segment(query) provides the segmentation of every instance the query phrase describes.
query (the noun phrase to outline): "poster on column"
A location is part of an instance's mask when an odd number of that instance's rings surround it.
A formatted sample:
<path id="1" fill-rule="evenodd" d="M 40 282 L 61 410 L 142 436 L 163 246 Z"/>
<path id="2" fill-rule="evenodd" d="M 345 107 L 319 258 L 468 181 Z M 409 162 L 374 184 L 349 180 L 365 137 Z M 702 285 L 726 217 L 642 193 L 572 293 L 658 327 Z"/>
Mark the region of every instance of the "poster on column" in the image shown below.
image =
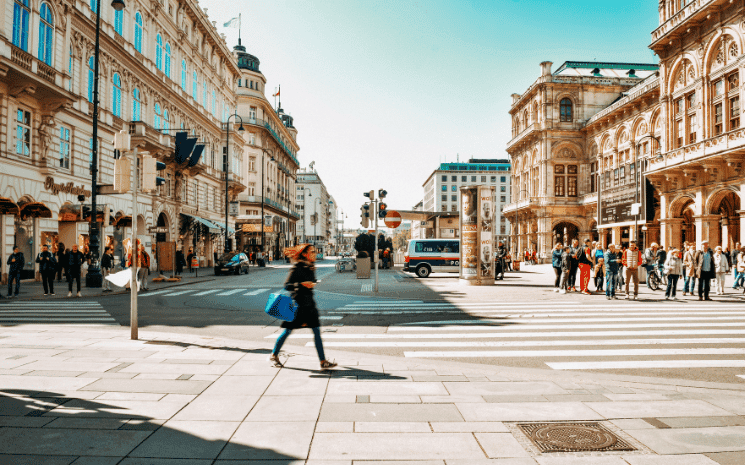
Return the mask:
<path id="1" fill-rule="evenodd" d="M 479 255 L 478 246 L 478 216 L 477 188 L 473 187 L 463 187 L 460 192 L 461 198 L 461 273 L 460 278 L 466 280 L 478 280 Z"/>
<path id="2" fill-rule="evenodd" d="M 479 210 L 479 237 L 480 259 L 479 278 L 483 280 L 485 284 L 489 284 L 489 280 L 494 281 L 494 262 L 493 239 L 494 217 L 493 204 L 492 200 L 493 196 L 492 188 L 487 186 L 478 186 Z"/>

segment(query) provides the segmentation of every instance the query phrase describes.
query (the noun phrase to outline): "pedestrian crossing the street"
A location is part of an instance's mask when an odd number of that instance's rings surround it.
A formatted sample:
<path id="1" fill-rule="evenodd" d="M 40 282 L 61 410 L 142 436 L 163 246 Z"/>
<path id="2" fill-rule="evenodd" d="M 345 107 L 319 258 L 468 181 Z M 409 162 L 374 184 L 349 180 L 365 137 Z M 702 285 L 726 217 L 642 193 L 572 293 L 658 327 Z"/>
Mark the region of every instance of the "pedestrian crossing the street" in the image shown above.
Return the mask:
<path id="1" fill-rule="evenodd" d="M 184 289 L 173 288 L 160 290 L 144 292 L 139 294 L 139 298 L 147 298 L 155 296 L 167 297 L 178 296 L 190 297 L 192 296 L 196 297 L 207 296 L 214 297 L 219 296 L 219 297 L 255 296 L 270 292 L 270 288 L 260 288 L 256 289 L 246 288 L 221 288 L 204 290 L 203 288 L 194 288 Z"/>
<path id="2" fill-rule="evenodd" d="M 73 300 L 69 301 L 17 301 L 0 304 L 0 325 L 23 324 L 74 324 L 78 325 L 99 324 L 105 324 L 110 325 L 117 324 L 116 320 L 97 302 L 85 300 Z"/>
<path id="3" fill-rule="evenodd" d="M 740 302 L 700 302 L 684 301 L 657 304 L 653 307 L 633 301 L 621 301 L 606 305 L 580 305 L 577 301 L 548 302 L 488 303 L 470 302 L 464 303 L 368 300 L 355 302 L 324 312 L 324 319 L 339 319 L 344 322 L 356 316 L 372 315 L 407 316 L 421 321 L 395 323 L 381 332 L 337 332 L 324 334 L 324 346 L 341 348 L 376 348 L 399 349 L 405 357 L 453 359 L 535 359 L 556 370 L 719 368 L 745 367 L 745 312 Z M 312 335 L 297 333 L 290 338 L 311 339 Z"/>

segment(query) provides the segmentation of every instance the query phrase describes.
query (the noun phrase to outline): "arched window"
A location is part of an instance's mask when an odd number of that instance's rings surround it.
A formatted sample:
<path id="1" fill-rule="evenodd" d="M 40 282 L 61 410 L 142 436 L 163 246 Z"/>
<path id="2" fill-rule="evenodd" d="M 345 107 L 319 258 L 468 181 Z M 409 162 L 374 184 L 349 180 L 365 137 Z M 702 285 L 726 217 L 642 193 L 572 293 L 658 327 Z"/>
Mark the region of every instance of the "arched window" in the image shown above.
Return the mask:
<path id="1" fill-rule="evenodd" d="M 572 103 L 569 98 L 565 98 L 560 101 L 560 122 L 571 122 L 573 119 L 573 112 Z"/>
<path id="2" fill-rule="evenodd" d="M 165 132 L 166 132 L 170 130 L 170 126 L 169 113 L 167 110 L 164 110 L 163 115 L 163 128 Z"/>
<path id="3" fill-rule="evenodd" d="M 154 128 L 158 130 L 162 129 L 161 128 L 161 108 L 159 103 L 156 103 L 154 107 Z"/>
<path id="4" fill-rule="evenodd" d="M 216 93 L 214 89 L 212 92 L 212 103 L 211 101 L 212 107 L 212 112 L 213 116 L 217 117 L 216 102 Z"/>
<path id="5" fill-rule="evenodd" d="M 53 42 L 54 26 L 54 21 L 51 9 L 47 3 L 42 3 L 40 10 L 39 39 L 38 58 L 48 65 L 52 65 Z"/>
<path id="6" fill-rule="evenodd" d="M 93 102 L 94 75 L 94 57 L 91 56 L 88 61 L 88 98 L 89 102 Z"/>
<path id="7" fill-rule="evenodd" d="M 97 13 L 98 7 L 98 0 L 90 0 L 91 10 L 95 13 Z"/>
<path id="8" fill-rule="evenodd" d="M 186 85 L 187 75 L 187 67 L 185 59 L 183 59 L 181 65 L 181 86 L 184 91 L 188 90 L 187 89 Z"/>
<path id="9" fill-rule="evenodd" d="M 114 20 L 115 31 L 121 36 L 123 34 L 124 10 L 115 10 L 114 15 L 115 22 Z"/>
<path id="10" fill-rule="evenodd" d="M 13 45 L 25 51 L 28 51 L 28 35 L 30 12 L 29 0 L 15 0 L 14 7 L 13 38 Z"/>
<path id="11" fill-rule="evenodd" d="M 141 121 L 141 101 L 140 92 L 138 88 L 134 88 L 133 91 L 132 115 L 132 121 L 134 122 Z"/>
<path id="12" fill-rule="evenodd" d="M 198 78 L 197 73 L 195 70 L 193 73 L 192 92 L 192 96 L 196 103 L 197 101 L 198 103 Z"/>
<path id="13" fill-rule="evenodd" d="M 206 110 L 207 106 L 207 83 L 206 78 L 203 82 L 202 102 L 202 105 Z"/>
<path id="14" fill-rule="evenodd" d="M 163 71 L 163 61 L 162 57 L 163 53 L 163 43 L 161 35 L 157 33 L 156 42 L 156 66 L 159 70 Z"/>
<path id="15" fill-rule="evenodd" d="M 170 43 L 167 43 L 165 49 L 165 69 L 164 71 L 166 76 L 170 78 L 171 76 L 171 48 Z"/>
<path id="16" fill-rule="evenodd" d="M 142 53 L 143 24 L 142 17 L 141 13 L 138 11 L 135 15 L 134 38 L 134 45 L 137 52 Z"/>
<path id="17" fill-rule="evenodd" d="M 116 72 L 113 76 L 113 89 L 112 96 L 113 100 L 112 105 L 112 111 L 115 116 L 121 118 L 122 95 L 121 92 L 121 79 L 119 74 Z"/>

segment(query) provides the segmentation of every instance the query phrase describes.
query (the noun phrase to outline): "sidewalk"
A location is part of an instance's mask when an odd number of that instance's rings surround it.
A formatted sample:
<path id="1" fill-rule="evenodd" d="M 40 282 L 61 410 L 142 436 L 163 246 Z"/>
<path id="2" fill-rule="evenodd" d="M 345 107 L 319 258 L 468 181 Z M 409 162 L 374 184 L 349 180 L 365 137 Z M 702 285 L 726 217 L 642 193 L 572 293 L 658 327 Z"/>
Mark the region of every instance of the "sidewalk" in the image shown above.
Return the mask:
<path id="1" fill-rule="evenodd" d="M 272 345 L 142 331 L 140 341 L 130 341 L 128 327 L 19 326 L 0 328 L 0 463 L 27 464 L 207 464 L 302 465 L 537 465 L 732 465 L 745 463 L 745 386 L 691 381 L 497 367 L 330 351 L 340 366 L 331 373 L 320 372 L 313 348 L 290 347 L 285 369 L 271 368 L 266 360 Z M 544 452 L 527 435 L 538 437 L 549 450 L 576 445 L 626 449 L 614 451 Z"/>

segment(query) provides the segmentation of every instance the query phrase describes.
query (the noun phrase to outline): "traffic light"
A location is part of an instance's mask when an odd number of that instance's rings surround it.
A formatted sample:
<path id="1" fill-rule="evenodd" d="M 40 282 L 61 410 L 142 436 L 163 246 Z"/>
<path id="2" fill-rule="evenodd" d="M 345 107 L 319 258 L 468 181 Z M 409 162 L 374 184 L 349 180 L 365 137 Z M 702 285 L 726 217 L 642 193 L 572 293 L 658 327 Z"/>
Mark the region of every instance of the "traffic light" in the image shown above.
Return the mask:
<path id="1" fill-rule="evenodd" d="M 364 196 L 369 198 L 371 201 L 375 199 L 375 192 L 376 191 L 372 190 L 371 191 L 363 193 Z"/>
<path id="2" fill-rule="evenodd" d="M 86 221 L 90 216 L 92 210 L 91 205 L 82 205 L 81 212 L 81 219 L 82 221 Z"/>
<path id="3" fill-rule="evenodd" d="M 379 189 L 378 191 L 378 195 L 379 199 L 382 199 L 386 197 L 387 193 L 387 191 L 383 189 Z"/>
<path id="4" fill-rule="evenodd" d="M 159 186 L 165 184 L 165 179 L 161 177 L 157 176 L 158 172 L 163 170 L 167 167 L 165 164 L 148 155 L 143 155 L 143 185 L 142 187 L 143 191 L 153 191 Z"/>
<path id="5" fill-rule="evenodd" d="M 369 211 L 370 205 L 368 204 L 364 204 L 361 208 L 361 224 L 364 228 L 368 228 L 369 226 L 369 218 L 370 216 Z"/>
<path id="6" fill-rule="evenodd" d="M 378 214 L 379 218 L 385 218 L 387 215 L 387 204 L 386 204 L 382 202 L 379 205 L 379 210 Z"/>
<path id="7" fill-rule="evenodd" d="M 131 161 L 129 157 L 121 157 L 115 161 L 114 190 L 120 193 L 125 193 L 130 191 L 131 187 Z"/>

